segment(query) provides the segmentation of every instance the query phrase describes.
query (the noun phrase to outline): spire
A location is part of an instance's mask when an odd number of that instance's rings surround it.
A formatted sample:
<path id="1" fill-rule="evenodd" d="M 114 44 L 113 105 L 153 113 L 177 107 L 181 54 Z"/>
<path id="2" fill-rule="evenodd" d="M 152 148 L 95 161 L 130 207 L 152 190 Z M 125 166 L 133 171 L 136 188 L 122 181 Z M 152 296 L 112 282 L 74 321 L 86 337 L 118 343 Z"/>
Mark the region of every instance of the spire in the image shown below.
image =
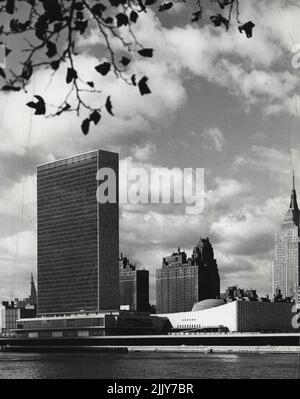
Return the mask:
<path id="1" fill-rule="evenodd" d="M 31 291 L 30 300 L 32 305 L 35 305 L 37 302 L 37 296 L 36 289 L 33 277 L 33 275 L 31 272 Z"/>
<path id="2" fill-rule="evenodd" d="M 294 169 L 293 171 L 293 186 L 291 194 L 290 209 L 294 210 L 299 212 L 299 210 L 297 202 L 297 198 L 295 186 L 295 180 Z"/>
<path id="3" fill-rule="evenodd" d="M 294 169 L 293 172 L 293 190 L 295 190 L 295 180 Z"/>
<path id="4" fill-rule="evenodd" d="M 300 213 L 297 202 L 297 197 L 295 185 L 295 176 L 294 171 L 293 169 L 292 185 L 291 198 L 290 203 L 289 210 L 287 215 L 290 214 L 289 218 L 293 217 L 292 218 L 293 221 L 296 226 L 299 226 L 299 219 Z"/>

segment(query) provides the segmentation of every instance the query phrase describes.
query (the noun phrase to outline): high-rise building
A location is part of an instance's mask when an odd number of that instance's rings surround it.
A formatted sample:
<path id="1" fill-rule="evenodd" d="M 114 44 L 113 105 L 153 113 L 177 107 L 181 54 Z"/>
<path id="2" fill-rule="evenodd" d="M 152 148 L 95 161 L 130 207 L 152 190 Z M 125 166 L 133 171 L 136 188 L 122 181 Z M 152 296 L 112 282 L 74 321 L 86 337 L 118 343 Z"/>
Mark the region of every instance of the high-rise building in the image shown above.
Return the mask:
<path id="1" fill-rule="evenodd" d="M 192 259 L 192 263 L 198 266 L 198 301 L 209 299 L 215 299 L 220 297 L 220 281 L 216 259 L 215 261 L 214 257 L 214 253 L 213 248 L 209 240 L 209 238 L 203 239 L 200 238 L 199 242 L 193 251 Z"/>
<path id="2" fill-rule="evenodd" d="M 118 154 L 100 150 L 97 150 L 83 154 L 37 166 L 37 232 L 38 254 L 37 266 L 38 290 L 38 315 L 81 312 L 90 312 L 119 309 L 119 271 L 118 267 L 119 243 L 118 168 Z M 103 181 L 96 180 L 97 172 L 103 168 L 109 168 L 114 171 L 116 178 L 116 202 L 98 203 L 96 195 L 98 187 Z"/>
<path id="3" fill-rule="evenodd" d="M 190 311 L 195 303 L 198 301 L 198 266 L 192 264 L 191 259 L 187 259 L 186 253 L 178 248 L 178 251 L 167 257 L 163 258 L 162 267 L 161 269 L 156 270 L 156 313 L 172 313 Z"/>
<path id="4" fill-rule="evenodd" d="M 126 256 L 124 258 L 121 253 L 119 260 L 119 295 L 120 307 L 125 309 L 137 311 L 142 312 L 146 312 L 150 310 L 149 303 L 149 270 L 137 270 L 135 265 L 131 264 Z"/>
<path id="5" fill-rule="evenodd" d="M 214 299 L 220 297 L 220 280 L 216 261 L 214 258 L 214 254 L 212 246 L 208 238 L 204 239 L 200 238 L 199 242 L 193 251 L 192 257 L 188 259 L 186 253 L 181 251 L 180 248 L 170 256 L 163 259 L 162 268 L 156 271 L 156 313 L 172 313 L 190 311 L 195 303 L 205 299 Z"/>
<path id="6" fill-rule="evenodd" d="M 297 290 L 299 285 L 300 248 L 299 219 L 300 213 L 297 202 L 297 198 L 295 186 L 295 180 L 293 174 L 293 186 L 291 194 L 290 206 L 280 227 L 280 231 L 276 234 L 275 241 L 275 250 L 273 266 L 273 294 L 275 295 L 278 290 L 279 289 L 283 298 L 290 297 L 296 299 L 297 295 Z"/>

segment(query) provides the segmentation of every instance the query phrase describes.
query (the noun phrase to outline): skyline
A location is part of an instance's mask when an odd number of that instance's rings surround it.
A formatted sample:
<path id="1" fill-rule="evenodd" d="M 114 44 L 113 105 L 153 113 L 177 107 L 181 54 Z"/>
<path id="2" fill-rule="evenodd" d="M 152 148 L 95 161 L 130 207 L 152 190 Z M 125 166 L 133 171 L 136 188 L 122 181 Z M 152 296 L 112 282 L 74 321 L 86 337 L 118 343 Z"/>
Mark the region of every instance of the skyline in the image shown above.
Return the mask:
<path id="1" fill-rule="evenodd" d="M 33 76 L 27 93 L 0 93 L 1 142 L 0 155 L 1 184 L 0 197 L 0 253 L 1 271 L 0 298 L 22 296 L 26 286 L 26 277 L 32 271 L 36 274 L 36 198 L 35 165 L 96 148 L 120 152 L 120 168 L 125 159 L 134 166 L 180 168 L 189 167 L 205 169 L 205 210 L 198 216 L 186 216 L 177 206 L 146 205 L 122 205 L 120 216 L 120 248 L 133 262 L 150 269 L 151 298 L 155 297 L 155 269 L 161 265 L 161 258 L 179 246 L 190 252 L 200 235 L 210 237 L 213 244 L 222 282 L 222 291 L 229 285 L 238 284 L 242 287 L 256 288 L 261 296 L 271 292 L 271 274 L 275 237 L 282 218 L 288 207 L 292 168 L 296 173 L 296 186 L 299 187 L 300 147 L 298 106 L 299 102 L 299 70 L 292 67 L 292 46 L 300 41 L 297 9 L 285 0 L 280 4 L 270 1 L 260 2 L 256 0 L 250 4 L 242 3 L 241 14 L 256 22 L 254 37 L 250 40 L 234 30 L 225 31 L 216 29 L 212 26 L 199 27 L 192 24 L 178 3 L 169 16 L 163 16 L 160 21 L 152 11 L 142 24 L 137 24 L 137 32 L 144 45 L 155 48 L 152 61 L 133 59 L 133 68 L 148 75 L 152 94 L 143 99 L 121 83 L 109 78 L 102 82 L 100 77 L 94 78 L 102 84 L 103 92 L 112 94 L 115 118 L 104 115 L 100 126 L 91 130 L 87 137 L 80 132 L 79 121 L 74 115 L 63 115 L 58 119 L 32 117 L 31 109 L 26 109 L 25 104 L 37 92 L 43 93 L 50 104 L 63 97 L 62 83 L 65 71 L 57 74 L 57 79 L 49 83 L 49 72 L 42 71 Z M 98 59 L 94 44 L 97 39 L 93 33 L 80 39 L 84 52 L 78 59 L 79 68 L 83 70 Z M 11 110 L 20 110 L 13 117 Z"/>

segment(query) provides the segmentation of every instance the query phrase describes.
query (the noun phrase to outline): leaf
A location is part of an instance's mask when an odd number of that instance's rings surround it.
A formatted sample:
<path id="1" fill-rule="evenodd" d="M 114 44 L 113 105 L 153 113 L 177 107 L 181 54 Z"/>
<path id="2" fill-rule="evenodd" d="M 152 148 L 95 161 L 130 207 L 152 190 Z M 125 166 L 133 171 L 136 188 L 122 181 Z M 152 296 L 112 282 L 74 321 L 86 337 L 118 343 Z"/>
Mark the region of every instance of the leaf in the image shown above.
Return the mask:
<path id="1" fill-rule="evenodd" d="M 0 76 L 4 78 L 5 80 L 6 76 L 6 75 L 3 69 L 3 68 L 0 67 Z"/>
<path id="2" fill-rule="evenodd" d="M 120 27 L 124 25 L 125 26 L 127 26 L 129 22 L 129 20 L 127 15 L 122 13 L 120 13 L 116 15 L 117 22 L 117 26 Z"/>
<path id="3" fill-rule="evenodd" d="M 15 9 L 15 0 L 7 0 L 6 5 L 6 12 L 10 14 L 13 14 Z"/>
<path id="4" fill-rule="evenodd" d="M 62 19 L 62 10 L 61 5 L 60 5 L 58 0 L 42 0 L 42 2 L 48 22 L 51 23 L 55 21 L 61 21 Z"/>
<path id="5" fill-rule="evenodd" d="M 139 16 L 137 12 L 133 11 L 130 13 L 130 20 L 131 22 L 136 23 L 137 20 Z"/>
<path id="6" fill-rule="evenodd" d="M 78 78 L 76 70 L 72 68 L 68 68 L 67 73 L 66 79 L 66 83 L 70 83 L 73 80 Z"/>
<path id="7" fill-rule="evenodd" d="M 48 27 L 47 16 L 46 14 L 42 14 L 38 19 L 35 25 L 35 34 L 40 40 L 44 40 Z"/>
<path id="8" fill-rule="evenodd" d="M 94 88 L 94 82 L 90 81 L 87 82 L 87 83 L 90 87 Z"/>
<path id="9" fill-rule="evenodd" d="M 96 71 L 103 75 L 103 76 L 107 75 L 111 68 L 111 64 L 107 62 L 103 62 L 103 63 L 98 65 L 98 66 L 95 67 Z"/>
<path id="10" fill-rule="evenodd" d="M 90 121 L 87 117 L 86 119 L 84 119 L 81 125 L 81 129 L 83 133 L 83 134 L 87 135 L 89 131 L 90 125 Z"/>
<path id="11" fill-rule="evenodd" d="M 244 31 L 246 35 L 247 38 L 251 38 L 253 34 L 253 29 L 255 26 L 255 24 L 251 21 L 248 22 L 243 25 L 240 25 L 238 28 L 241 34 Z"/>
<path id="12" fill-rule="evenodd" d="M 58 70 L 60 65 L 60 60 L 57 60 L 52 62 L 51 61 L 50 65 L 53 70 Z"/>
<path id="13" fill-rule="evenodd" d="M 193 15 L 193 19 L 192 17 L 191 22 L 198 22 L 199 20 L 200 18 L 201 20 L 202 14 L 202 10 L 198 10 L 200 11 L 197 11 L 192 14 Z"/>
<path id="14" fill-rule="evenodd" d="M 55 44 L 55 43 L 49 41 L 45 44 L 47 45 L 47 50 L 46 55 L 50 58 L 56 55 L 57 53 L 57 48 Z"/>
<path id="15" fill-rule="evenodd" d="M 106 6 L 101 3 L 99 3 L 97 4 L 92 7 L 92 11 L 96 16 L 101 17 L 103 12 L 106 10 Z"/>
<path id="16" fill-rule="evenodd" d="M 89 120 L 94 122 L 95 125 L 97 125 L 101 118 L 101 114 L 96 110 L 95 110 L 90 114 L 89 119 Z"/>
<path id="17" fill-rule="evenodd" d="M 159 12 L 168 10 L 171 8 L 172 8 L 173 4 L 172 2 L 165 2 L 167 3 L 162 3 L 159 8 L 158 11 L 161 11 Z"/>
<path id="18" fill-rule="evenodd" d="M 21 90 L 21 87 L 14 86 L 10 85 L 4 85 L 1 90 L 4 91 L 14 91 L 16 92 Z"/>
<path id="19" fill-rule="evenodd" d="M 112 24 L 113 22 L 113 18 L 112 17 L 108 17 L 103 21 L 107 24 Z"/>
<path id="20" fill-rule="evenodd" d="M 131 61 L 130 59 L 124 56 L 123 56 L 121 60 L 120 59 L 120 63 L 126 67 Z"/>
<path id="21" fill-rule="evenodd" d="M 113 7 L 117 7 L 121 4 L 120 0 L 109 0 L 109 2 Z"/>
<path id="22" fill-rule="evenodd" d="M 139 54 L 144 57 L 149 57 L 150 59 L 153 55 L 153 49 L 149 48 L 146 48 L 139 50 L 138 53 Z"/>
<path id="23" fill-rule="evenodd" d="M 53 27 L 55 32 L 59 32 L 63 25 L 62 22 L 57 22 L 53 25 L 55 26 Z"/>
<path id="24" fill-rule="evenodd" d="M 46 112 L 46 108 L 44 100 L 41 96 L 37 95 L 33 96 L 39 101 L 35 102 L 28 102 L 26 105 L 31 108 L 35 109 L 35 115 L 44 115 Z"/>
<path id="25" fill-rule="evenodd" d="M 105 106 L 108 113 L 112 115 L 113 117 L 114 115 L 112 111 L 112 104 L 110 98 L 110 96 L 108 96 L 106 100 Z"/>
<path id="26" fill-rule="evenodd" d="M 146 94 L 150 94 L 151 92 L 151 91 L 147 84 L 148 79 L 145 75 L 138 83 L 138 85 L 140 92 L 142 96 Z"/>
<path id="27" fill-rule="evenodd" d="M 78 2 L 76 3 L 75 3 L 73 7 L 75 8 L 73 9 L 80 11 L 84 9 L 84 4 L 82 2 Z"/>
<path id="28" fill-rule="evenodd" d="M 135 86 L 136 86 L 136 76 L 134 73 L 131 77 L 132 84 Z"/>
<path id="29" fill-rule="evenodd" d="M 75 25 L 74 29 L 78 31 L 82 34 L 84 33 L 88 26 L 88 20 L 84 20 L 86 21 L 75 21 Z"/>
<path id="30" fill-rule="evenodd" d="M 24 66 L 22 72 L 21 77 L 26 80 L 29 80 L 32 75 L 33 71 L 33 68 L 31 62 L 29 61 L 28 63 L 24 64 Z"/>

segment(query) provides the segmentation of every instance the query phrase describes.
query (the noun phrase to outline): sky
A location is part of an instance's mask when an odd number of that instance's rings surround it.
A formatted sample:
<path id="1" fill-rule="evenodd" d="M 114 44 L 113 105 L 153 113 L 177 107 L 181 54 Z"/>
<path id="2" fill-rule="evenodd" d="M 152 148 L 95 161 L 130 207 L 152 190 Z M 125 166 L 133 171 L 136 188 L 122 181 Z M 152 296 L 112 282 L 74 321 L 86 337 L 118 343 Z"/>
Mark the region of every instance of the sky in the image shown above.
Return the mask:
<path id="1" fill-rule="evenodd" d="M 300 67 L 297 56 L 300 51 L 300 1 L 240 0 L 240 18 L 243 23 L 252 20 L 255 24 L 253 37 L 249 39 L 238 31 L 235 24 L 227 31 L 208 24 L 209 10 L 204 23 L 192 24 L 185 6 L 179 2 L 167 15 L 151 11 L 140 17 L 134 32 L 143 46 L 155 49 L 152 59 L 136 57 L 129 68 L 139 75 L 147 75 L 152 94 L 141 97 L 136 88 L 127 85 L 110 74 L 104 79 L 93 69 L 104 56 L 97 33 L 93 30 L 81 37 L 77 44 L 81 54 L 76 57 L 76 66 L 82 77 L 99 83 L 104 96 L 111 95 L 115 117 L 104 114 L 100 123 L 85 136 L 80 131 L 81 117 L 68 113 L 52 119 L 33 115 L 33 111 L 24 105 L 36 94 L 43 95 L 49 104 L 59 103 L 65 96 L 65 69 L 60 70 L 52 81 L 48 70 L 40 70 L 34 75 L 26 93 L 0 93 L 0 271 L 0 300 L 28 296 L 30 287 L 30 273 L 36 274 L 36 165 L 98 148 L 118 152 L 120 157 L 120 167 L 125 162 L 133 167 L 198 168 L 204 168 L 205 203 L 203 211 L 197 215 L 187 215 L 180 205 L 130 204 L 120 206 L 120 250 L 139 266 L 150 270 L 150 300 L 155 302 L 155 270 L 161 267 L 162 259 L 180 246 L 189 256 L 200 237 L 209 237 L 214 249 L 220 273 L 222 292 L 230 285 L 257 289 L 260 295 L 272 294 L 271 275 L 275 234 L 288 208 L 292 181 L 292 170 L 295 169 L 296 187 L 300 187 L 300 79 Z"/>

